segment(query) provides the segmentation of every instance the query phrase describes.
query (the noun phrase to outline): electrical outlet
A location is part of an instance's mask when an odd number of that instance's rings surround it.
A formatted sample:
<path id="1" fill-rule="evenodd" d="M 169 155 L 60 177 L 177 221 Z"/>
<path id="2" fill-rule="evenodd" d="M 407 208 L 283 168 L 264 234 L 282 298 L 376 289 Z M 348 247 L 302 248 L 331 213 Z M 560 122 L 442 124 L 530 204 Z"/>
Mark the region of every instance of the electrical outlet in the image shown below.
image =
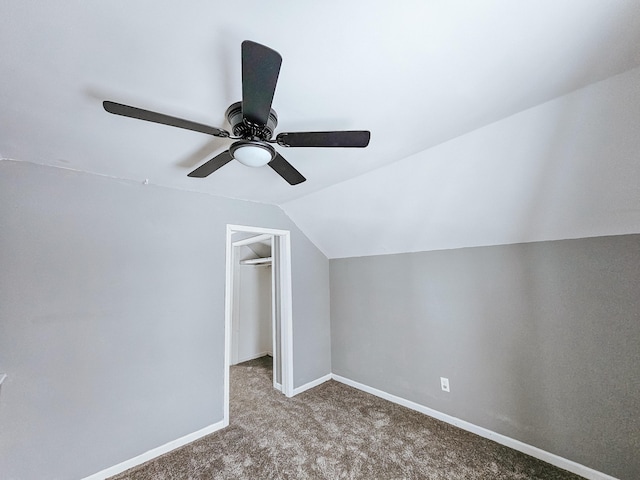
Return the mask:
<path id="1" fill-rule="evenodd" d="M 450 392 L 449 381 L 449 379 L 444 377 L 440 377 L 441 387 L 442 390 L 446 392 Z"/>

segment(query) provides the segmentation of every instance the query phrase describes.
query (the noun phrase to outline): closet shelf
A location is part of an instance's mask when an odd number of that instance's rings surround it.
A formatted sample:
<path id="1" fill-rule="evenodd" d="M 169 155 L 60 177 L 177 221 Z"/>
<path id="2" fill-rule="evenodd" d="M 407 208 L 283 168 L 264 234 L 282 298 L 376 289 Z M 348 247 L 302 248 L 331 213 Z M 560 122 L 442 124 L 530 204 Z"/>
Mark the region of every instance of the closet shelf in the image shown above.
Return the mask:
<path id="1" fill-rule="evenodd" d="M 264 258 L 260 258 L 244 260 L 240 261 L 241 266 L 242 265 L 252 265 L 267 264 L 272 262 L 272 257 L 266 257 Z"/>

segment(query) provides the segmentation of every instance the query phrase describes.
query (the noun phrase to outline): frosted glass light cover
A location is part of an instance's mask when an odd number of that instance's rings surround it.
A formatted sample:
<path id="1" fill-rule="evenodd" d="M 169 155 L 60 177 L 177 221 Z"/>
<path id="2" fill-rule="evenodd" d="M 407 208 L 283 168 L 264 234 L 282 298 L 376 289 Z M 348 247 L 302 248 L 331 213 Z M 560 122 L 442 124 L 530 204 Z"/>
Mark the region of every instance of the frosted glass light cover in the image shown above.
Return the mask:
<path id="1" fill-rule="evenodd" d="M 234 158 L 244 165 L 252 167 L 261 167 L 267 164 L 271 161 L 272 157 L 271 153 L 267 149 L 253 145 L 243 145 L 236 148 L 233 153 Z"/>

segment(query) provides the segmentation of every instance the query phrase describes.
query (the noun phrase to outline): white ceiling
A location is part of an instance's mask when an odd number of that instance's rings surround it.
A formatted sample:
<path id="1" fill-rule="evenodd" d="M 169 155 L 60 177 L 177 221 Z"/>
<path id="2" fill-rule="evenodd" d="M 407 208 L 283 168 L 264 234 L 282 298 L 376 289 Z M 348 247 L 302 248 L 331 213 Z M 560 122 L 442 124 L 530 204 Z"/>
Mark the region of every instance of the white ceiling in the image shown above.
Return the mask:
<path id="1" fill-rule="evenodd" d="M 282 208 L 317 246 L 330 258 L 360 256 L 634 233 L 640 232 L 640 69 L 636 68 L 512 116 L 371 172 L 284 204 Z"/>
<path id="2" fill-rule="evenodd" d="M 640 3 L 636 0 L 466 0 L 281 2 L 247 1 L 236 4 L 207 0 L 183 2 L 150 0 L 124 1 L 71 0 L 63 3 L 25 0 L 0 3 L 0 156 L 173 187 L 285 206 L 300 217 L 309 208 L 309 218 L 317 218 L 323 202 L 305 202 L 307 194 L 321 195 L 335 185 L 384 166 L 419 155 L 437 145 L 573 91 L 640 65 Z M 104 98 L 225 128 L 224 112 L 231 103 L 240 100 L 240 44 L 245 38 L 265 44 L 282 54 L 283 63 L 273 105 L 279 116 L 278 131 L 369 129 L 373 136 L 367 149 L 278 149 L 309 180 L 293 188 L 268 168 L 254 169 L 232 162 L 206 179 L 187 178 L 187 173 L 229 146 L 228 140 L 107 114 L 100 105 Z M 453 163 L 441 166 L 442 178 L 455 183 L 464 173 Z M 330 217 L 321 226 L 331 230 Z M 499 171 L 493 181 L 501 183 Z"/>

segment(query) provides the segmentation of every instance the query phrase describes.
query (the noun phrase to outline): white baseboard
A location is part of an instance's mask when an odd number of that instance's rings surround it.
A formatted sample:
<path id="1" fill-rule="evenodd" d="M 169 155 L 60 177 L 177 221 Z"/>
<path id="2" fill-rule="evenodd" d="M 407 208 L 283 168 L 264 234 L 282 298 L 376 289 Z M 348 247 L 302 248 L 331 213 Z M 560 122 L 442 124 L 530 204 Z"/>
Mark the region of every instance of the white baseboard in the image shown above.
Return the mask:
<path id="1" fill-rule="evenodd" d="M 144 463 L 205 436 L 223 428 L 227 426 L 224 420 L 216 423 L 155 448 L 135 457 L 123 462 L 86 477 L 81 480 L 102 480 Z"/>
<path id="2" fill-rule="evenodd" d="M 237 364 L 242 363 L 259 358 L 266 356 L 270 356 L 273 357 L 271 353 L 264 351 L 266 352 L 262 352 L 254 354 L 238 359 L 238 361 L 233 365 Z"/>
<path id="3" fill-rule="evenodd" d="M 417 403 L 349 379 L 336 374 L 328 374 L 315 380 L 294 389 L 293 395 L 296 395 L 332 379 L 368 393 L 427 415 L 458 427 L 538 459 L 581 476 L 589 480 L 618 480 L 616 478 L 515 439 L 506 436 L 438 411 Z M 81 480 L 102 480 L 139 465 L 225 427 L 229 424 L 223 420 L 214 424 L 153 449 L 126 461 L 103 470 Z"/>
<path id="4" fill-rule="evenodd" d="M 611 476 L 541 449 L 487 429 L 411 401 L 335 374 L 331 374 L 332 379 L 368 393 L 427 415 L 496 442 L 503 445 L 526 454 L 563 469 L 584 477 L 589 480 L 619 480 Z"/>
<path id="5" fill-rule="evenodd" d="M 300 386 L 301 387 L 294 388 L 293 392 L 293 396 L 294 396 L 305 391 L 321 384 L 327 381 L 333 379 L 332 374 L 328 374 L 324 376 Z"/>

